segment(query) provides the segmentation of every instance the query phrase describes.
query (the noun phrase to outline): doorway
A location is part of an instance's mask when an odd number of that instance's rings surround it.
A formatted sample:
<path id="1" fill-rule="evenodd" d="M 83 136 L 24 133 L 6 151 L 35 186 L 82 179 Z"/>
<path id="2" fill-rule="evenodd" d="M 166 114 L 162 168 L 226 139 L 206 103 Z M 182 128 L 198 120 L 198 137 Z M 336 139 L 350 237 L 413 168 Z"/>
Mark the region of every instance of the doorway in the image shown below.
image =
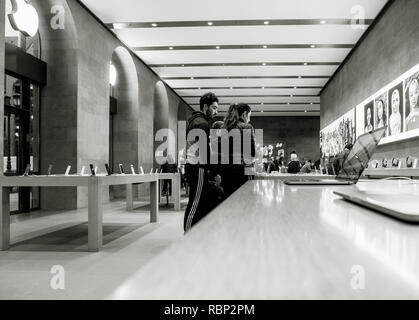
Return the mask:
<path id="1" fill-rule="evenodd" d="M 7 74 L 5 80 L 4 137 L 4 166 L 3 171 L 5 176 L 16 176 L 23 175 L 28 167 L 31 174 L 39 174 L 39 87 L 27 80 L 19 79 Z M 40 206 L 40 192 L 39 188 L 21 188 L 13 187 L 10 193 L 10 209 L 12 214 L 22 213 L 26 213 L 32 210 L 38 210 Z"/>

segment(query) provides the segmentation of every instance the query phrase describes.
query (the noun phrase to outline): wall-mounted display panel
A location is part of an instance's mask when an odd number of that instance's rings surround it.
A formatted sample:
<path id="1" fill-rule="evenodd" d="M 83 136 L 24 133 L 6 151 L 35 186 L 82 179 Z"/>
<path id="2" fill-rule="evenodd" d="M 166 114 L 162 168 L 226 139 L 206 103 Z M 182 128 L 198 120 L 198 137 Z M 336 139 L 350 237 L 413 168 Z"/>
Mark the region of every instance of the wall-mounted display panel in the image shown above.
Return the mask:
<path id="1" fill-rule="evenodd" d="M 357 137 L 365 133 L 384 126 L 387 126 L 386 136 L 381 140 L 380 145 L 391 143 L 417 137 L 419 137 L 419 64 L 414 67 L 359 104 L 356 108 L 356 135 Z"/>

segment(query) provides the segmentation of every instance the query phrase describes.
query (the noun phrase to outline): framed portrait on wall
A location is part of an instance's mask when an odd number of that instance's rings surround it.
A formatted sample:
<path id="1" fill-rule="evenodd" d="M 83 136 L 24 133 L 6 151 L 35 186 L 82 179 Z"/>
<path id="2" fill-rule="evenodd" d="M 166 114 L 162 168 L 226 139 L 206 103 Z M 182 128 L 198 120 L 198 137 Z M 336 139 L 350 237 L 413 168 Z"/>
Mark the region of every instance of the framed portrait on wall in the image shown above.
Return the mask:
<path id="1" fill-rule="evenodd" d="M 417 72 L 405 80 L 404 85 L 405 107 L 405 126 L 407 132 L 412 130 L 419 129 L 419 72 Z"/>
<path id="2" fill-rule="evenodd" d="M 399 134 L 404 131 L 404 102 L 403 85 L 403 81 L 391 89 L 389 91 L 389 136 L 393 136 Z"/>
<path id="3" fill-rule="evenodd" d="M 378 129 L 387 126 L 388 122 L 388 93 L 386 90 L 386 92 L 374 99 L 374 129 Z"/>
<path id="4" fill-rule="evenodd" d="M 370 132 L 374 130 L 374 124 L 373 126 L 374 116 L 374 101 L 370 101 L 372 102 L 367 103 L 364 108 L 364 133 Z"/>

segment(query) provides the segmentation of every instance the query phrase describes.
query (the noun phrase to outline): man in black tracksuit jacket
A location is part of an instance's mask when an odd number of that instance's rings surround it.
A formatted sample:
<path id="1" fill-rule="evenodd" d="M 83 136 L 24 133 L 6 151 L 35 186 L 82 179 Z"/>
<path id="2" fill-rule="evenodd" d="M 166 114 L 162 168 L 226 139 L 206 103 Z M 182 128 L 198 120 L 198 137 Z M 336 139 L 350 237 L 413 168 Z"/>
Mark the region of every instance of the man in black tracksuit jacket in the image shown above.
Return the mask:
<path id="1" fill-rule="evenodd" d="M 205 144 L 197 139 L 194 141 L 187 141 L 187 158 L 185 166 L 185 177 L 190 188 L 188 205 L 185 212 L 184 221 L 184 228 L 185 232 L 212 210 L 215 206 L 215 202 L 212 198 L 212 194 L 210 185 L 208 181 L 208 176 L 207 171 L 210 167 L 210 130 L 214 121 L 213 118 L 217 113 L 218 105 L 218 98 L 212 93 L 208 93 L 200 98 L 200 111 L 196 111 L 188 118 L 187 125 L 187 136 L 193 130 L 202 130 L 205 134 L 206 139 Z M 203 153 L 196 152 L 196 145 L 205 146 L 207 154 L 205 158 Z"/>

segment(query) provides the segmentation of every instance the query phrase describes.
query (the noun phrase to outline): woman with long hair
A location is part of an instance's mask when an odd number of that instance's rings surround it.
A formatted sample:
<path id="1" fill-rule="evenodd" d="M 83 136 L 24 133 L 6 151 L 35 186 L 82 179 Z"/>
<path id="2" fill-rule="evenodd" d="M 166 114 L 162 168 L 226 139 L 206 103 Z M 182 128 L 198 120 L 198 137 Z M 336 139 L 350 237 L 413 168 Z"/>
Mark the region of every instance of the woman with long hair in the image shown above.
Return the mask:
<path id="1" fill-rule="evenodd" d="M 224 120 L 224 133 L 226 134 L 223 138 L 228 140 L 222 141 L 229 146 L 228 154 L 223 154 L 223 182 L 225 197 L 228 197 L 244 184 L 250 178 L 246 173 L 246 168 L 253 166 L 252 160 L 255 158 L 255 148 L 254 131 L 253 127 L 250 123 L 251 109 L 248 104 L 240 103 L 231 105 Z M 240 142 L 240 146 L 236 145 Z M 228 159 L 228 163 L 224 162 Z"/>

